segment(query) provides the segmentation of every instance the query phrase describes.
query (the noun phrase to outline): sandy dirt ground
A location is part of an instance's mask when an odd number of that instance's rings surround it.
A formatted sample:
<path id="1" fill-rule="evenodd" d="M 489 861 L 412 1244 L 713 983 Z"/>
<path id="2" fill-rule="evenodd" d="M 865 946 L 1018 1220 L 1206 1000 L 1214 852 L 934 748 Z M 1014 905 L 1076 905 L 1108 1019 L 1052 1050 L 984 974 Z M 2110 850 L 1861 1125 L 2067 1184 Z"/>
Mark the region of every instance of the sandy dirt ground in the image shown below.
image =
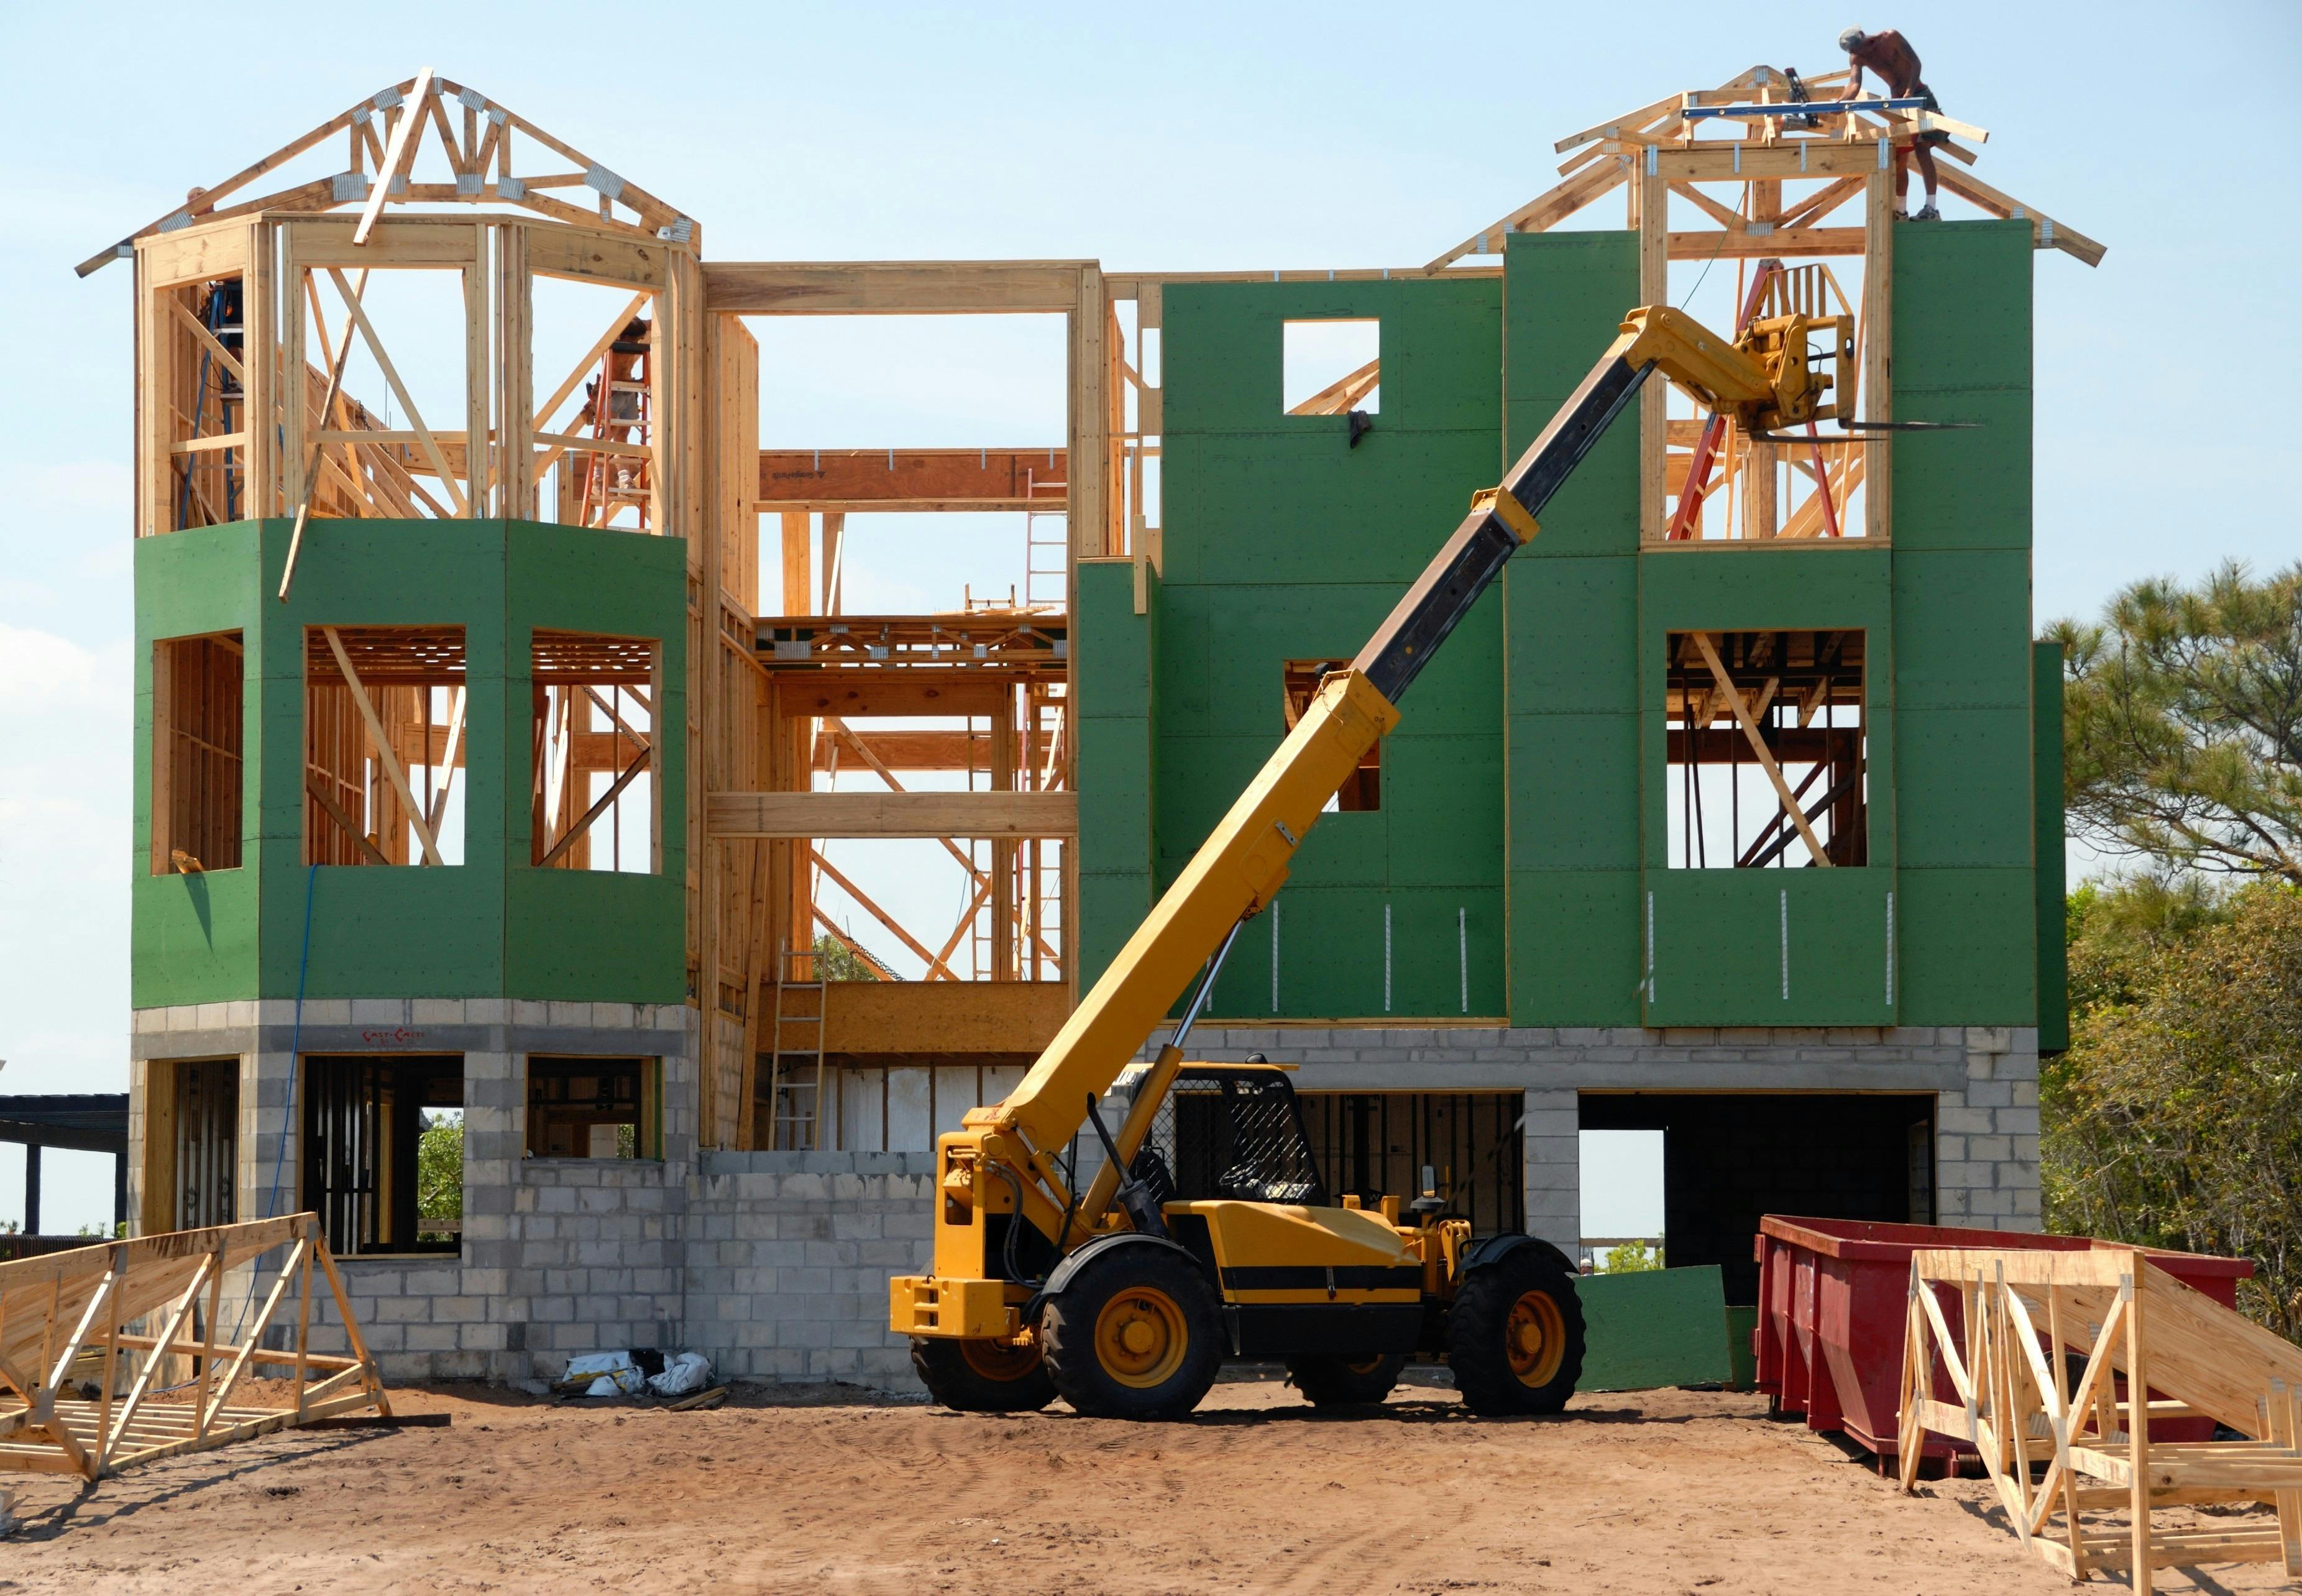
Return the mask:
<path id="1" fill-rule="evenodd" d="M 198 1591 L 245 1595 L 303 1591 L 1197 1592 L 1200 1591 L 1710 1592 L 2056 1592 L 2071 1587 L 2016 1543 L 1979 1482 L 1939 1482 L 1911 1499 L 1802 1427 L 1767 1421 L 1755 1397 L 1676 1391 L 1579 1398 L 1560 1419 L 1482 1423 L 1435 1385 L 1403 1385 L 1382 1409 L 1352 1419 L 1316 1414 L 1273 1378 L 1222 1383 L 1191 1422 L 1146 1427 L 1079 1419 L 1062 1407 L 1021 1418 L 963 1415 L 846 1390 L 739 1390 L 735 1405 L 698 1414 L 546 1401 L 480 1388 L 410 1389 L 394 1394 L 400 1413 L 448 1415 L 449 1426 L 287 1433 L 139 1469 L 89 1490 L 55 1476 L 0 1476 L 22 1525 L 0 1545 L 0 1591 Z M 2273 1567 L 2162 1574 L 2163 1589 L 2245 1592 L 2283 1587 Z"/>

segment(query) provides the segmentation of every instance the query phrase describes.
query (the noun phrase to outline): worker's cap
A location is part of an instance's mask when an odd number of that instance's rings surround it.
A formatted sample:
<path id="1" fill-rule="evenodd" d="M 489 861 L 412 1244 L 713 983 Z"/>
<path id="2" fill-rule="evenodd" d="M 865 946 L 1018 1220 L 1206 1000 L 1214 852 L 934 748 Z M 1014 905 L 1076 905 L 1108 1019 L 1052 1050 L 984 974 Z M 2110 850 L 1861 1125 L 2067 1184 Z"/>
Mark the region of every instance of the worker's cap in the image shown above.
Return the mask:
<path id="1" fill-rule="evenodd" d="M 1851 53 L 1864 43 L 1867 37 L 1863 30 L 1858 28 L 1849 28 L 1839 36 L 1838 44 L 1841 49 Z"/>

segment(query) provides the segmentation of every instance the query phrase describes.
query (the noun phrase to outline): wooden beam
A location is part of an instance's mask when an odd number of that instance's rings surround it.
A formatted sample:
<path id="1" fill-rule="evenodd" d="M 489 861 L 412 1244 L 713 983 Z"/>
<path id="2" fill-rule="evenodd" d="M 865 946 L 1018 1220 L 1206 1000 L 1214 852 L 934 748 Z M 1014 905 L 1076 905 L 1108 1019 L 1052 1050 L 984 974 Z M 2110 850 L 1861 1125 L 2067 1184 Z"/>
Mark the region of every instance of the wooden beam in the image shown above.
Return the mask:
<path id="1" fill-rule="evenodd" d="M 1641 542 L 1666 540 L 1668 531 L 1666 515 L 1667 489 L 1668 383 L 1647 382 L 1639 395 L 1639 521 Z M 1637 217 L 1639 304 L 1650 306 L 1666 304 L 1669 300 L 1668 210 L 1668 192 L 1665 179 L 1643 169 L 1633 181 Z"/>
<path id="2" fill-rule="evenodd" d="M 359 294 L 352 290 L 340 268 L 325 268 L 344 300 L 349 320 L 357 326 L 406 415 L 409 425 L 442 485 L 455 503 L 458 516 L 470 516 L 471 508 L 463 488 L 455 478 L 435 434 L 425 425 L 414 401 L 363 309 Z"/>
<path id="3" fill-rule="evenodd" d="M 445 745 L 440 765 L 443 770 L 442 779 L 427 814 L 427 820 L 436 833 L 442 822 L 453 786 L 455 773 L 463 761 L 462 742 L 466 717 L 467 700 L 466 688 L 458 687 L 450 690 L 449 717 L 445 736 Z M 428 721 L 425 738 L 429 741 Z M 425 764 L 434 762 L 426 758 Z"/>
<path id="4" fill-rule="evenodd" d="M 797 512 L 1062 510 L 1068 469 L 1065 448 L 877 449 L 785 449 L 760 451 L 758 504 L 761 511 Z"/>
<path id="5" fill-rule="evenodd" d="M 372 865 L 389 865 L 391 861 L 365 834 L 361 833 L 350 817 L 324 788 L 316 776 L 307 771 L 306 777 L 307 791 L 326 814 L 354 843 Z"/>
<path id="6" fill-rule="evenodd" d="M 776 672 L 775 689 L 782 714 L 793 717 L 837 716 L 849 719 L 879 717 L 950 717 L 987 715 L 995 711 L 1000 695 L 1011 688 L 1014 676 L 960 667 L 945 669 L 811 668 L 804 671 Z"/>
<path id="7" fill-rule="evenodd" d="M 1893 172 L 1880 170 L 1867 179 L 1865 219 L 1866 240 L 1863 297 L 1860 323 L 1861 365 L 1857 377 L 1861 392 L 1854 407 L 1864 419 L 1885 420 L 1893 418 L 1892 369 L 1895 239 Z M 1892 533 L 1894 433 L 1873 434 L 1865 439 L 1865 537 L 1875 546 L 1886 544 Z"/>
<path id="8" fill-rule="evenodd" d="M 2054 220 L 1965 172 L 1946 169 L 1940 171 L 1942 187 L 2004 220 L 2021 215 L 2031 222 L 2036 247 L 2059 248 L 2091 266 L 2098 265 L 2106 251 L 2106 247 Z"/>
<path id="9" fill-rule="evenodd" d="M 960 771 L 983 768 L 986 736 L 960 730 L 862 730 L 844 727 L 844 735 L 852 746 L 869 750 L 865 758 L 896 772 Z M 814 769 L 828 769 L 831 767 L 828 739 L 818 743 L 814 758 Z"/>
<path id="10" fill-rule="evenodd" d="M 1033 1056 L 1051 1042 L 1071 1011 L 1064 982 L 954 981 L 861 981 L 829 983 L 823 999 L 823 1035 L 826 1052 L 840 1054 L 908 1056 L 981 1054 Z"/>
<path id="11" fill-rule="evenodd" d="M 1356 407 L 1380 382 L 1380 363 L 1379 359 L 1366 363 L 1291 408 L 1288 414 L 1302 416 L 1343 415 Z"/>
<path id="12" fill-rule="evenodd" d="M 426 865 L 438 866 L 443 863 L 422 806 L 417 802 L 388 734 L 352 666 L 336 627 L 330 626 L 322 627 L 356 707 L 367 729 L 378 761 L 400 800 L 417 836 Z"/>
<path id="13" fill-rule="evenodd" d="M 817 850 L 808 850 L 811 862 L 928 966 L 928 979 L 956 980 L 957 977 L 947 968 L 948 946 L 943 954 L 933 953 Z"/>
<path id="14" fill-rule="evenodd" d="M 1086 262 L 1009 262 L 703 263 L 701 267 L 709 310 L 724 314 L 759 315 L 1065 313 L 1074 308 L 1079 275 Z"/>
<path id="15" fill-rule="evenodd" d="M 1817 865 L 1828 868 L 1832 863 L 1764 740 L 1763 734 L 1729 676 L 1709 634 L 1699 632 L 1692 634 L 1725 702 L 1728 705 L 1760 764 Z"/>
<path id="16" fill-rule="evenodd" d="M 315 432 L 307 468 L 296 486 L 298 498 L 277 598 L 284 603 L 289 598 L 325 452 L 330 410 L 340 405 L 342 382 L 355 326 L 348 316 L 331 362 L 326 387 L 315 412 Z M 363 296 L 370 273 L 364 267 L 348 294 L 355 300 Z M 315 317 L 318 317 L 318 298 L 315 286 L 307 282 Z M 327 332 L 323 320 L 318 327 L 324 340 Z"/>
<path id="17" fill-rule="evenodd" d="M 531 431 L 542 433 L 559 407 L 569 399 L 590 374 L 597 368 L 611 345 L 622 336 L 623 330 L 653 299 L 652 290 L 641 290 L 633 297 L 542 404 L 533 412 Z"/>
<path id="18" fill-rule="evenodd" d="M 812 515 L 807 510 L 786 508 L 779 513 L 781 548 L 782 592 L 783 613 L 794 615 L 810 613 L 814 608 L 811 567 Z M 764 480 L 765 468 L 763 453 L 761 475 Z"/>
<path id="19" fill-rule="evenodd" d="M 1709 261 L 1714 258 L 1760 258 L 1783 256 L 1860 256 L 1864 248 L 1864 230 L 1857 227 L 1779 229 L 1769 232 L 1731 228 L 1716 231 L 1672 231 L 1668 236 L 1669 259 Z"/>
<path id="20" fill-rule="evenodd" d="M 1074 836 L 1079 829 L 1077 795 L 1066 793 L 826 792 L 776 793 L 722 792 L 707 796 L 708 828 L 712 836 L 806 838 L 866 837 Z"/>
<path id="21" fill-rule="evenodd" d="M 591 827 L 617 800 L 629 785 L 651 765 L 652 750 L 643 748 L 628 767 L 623 770 L 607 790 L 568 829 L 537 862 L 537 868 L 550 868 L 588 831 Z"/>
<path id="22" fill-rule="evenodd" d="M 351 237 L 354 245 L 365 245 L 387 200 L 393 181 L 407 174 L 421 134 L 421 129 L 433 92 L 434 68 L 422 68 L 401 107 L 382 163 L 373 181 L 373 187 Z"/>

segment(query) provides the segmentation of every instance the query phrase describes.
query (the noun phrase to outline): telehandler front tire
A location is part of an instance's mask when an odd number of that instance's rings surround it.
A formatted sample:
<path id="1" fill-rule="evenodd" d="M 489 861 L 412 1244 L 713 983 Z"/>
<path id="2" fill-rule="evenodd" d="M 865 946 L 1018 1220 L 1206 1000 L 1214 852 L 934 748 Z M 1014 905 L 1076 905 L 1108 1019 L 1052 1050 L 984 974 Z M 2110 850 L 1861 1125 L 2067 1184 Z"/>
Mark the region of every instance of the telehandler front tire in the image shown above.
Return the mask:
<path id="1" fill-rule="evenodd" d="M 912 1362 L 934 1401 L 958 1412 L 1010 1413 L 1033 1411 L 1045 1407 L 1057 1393 L 1038 1348 L 1012 1348 L 993 1341 L 916 1337 L 912 1340 Z"/>
<path id="2" fill-rule="evenodd" d="M 1287 1360 L 1291 1382 L 1314 1407 L 1327 1407 L 1380 1405 L 1394 1388 L 1407 1362 L 1403 1354 L 1377 1354 L 1362 1359 L 1335 1356 L 1303 1356 Z"/>
<path id="3" fill-rule="evenodd" d="M 1166 1248 L 1120 1246 L 1088 1258 L 1060 1293 L 1047 1301 L 1040 1324 L 1046 1360 L 1056 1390 L 1083 1416 L 1153 1421 L 1180 1418 L 1193 1410 L 1213 1383 L 1222 1357 L 1221 1312 L 1205 1277 L 1193 1260 Z"/>
<path id="4" fill-rule="evenodd" d="M 1585 1351 L 1585 1325 L 1573 1277 L 1555 1257 L 1534 1246 L 1521 1246 L 1494 1263 L 1474 1271 L 1460 1288 L 1448 1322 L 1449 1360 L 1461 1399 L 1475 1414 L 1489 1417 L 1556 1414 L 1562 1410 L 1579 1380 Z"/>

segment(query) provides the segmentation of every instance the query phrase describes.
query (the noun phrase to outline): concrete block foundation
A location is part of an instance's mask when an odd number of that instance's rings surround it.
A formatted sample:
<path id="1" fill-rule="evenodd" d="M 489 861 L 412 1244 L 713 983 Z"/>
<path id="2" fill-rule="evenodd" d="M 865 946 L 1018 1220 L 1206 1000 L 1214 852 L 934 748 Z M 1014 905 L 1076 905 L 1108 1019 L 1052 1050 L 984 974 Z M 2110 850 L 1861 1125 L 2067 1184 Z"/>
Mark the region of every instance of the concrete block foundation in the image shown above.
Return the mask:
<path id="1" fill-rule="evenodd" d="M 700 1152 L 696 1146 L 696 1012 L 678 1006 L 530 1004 L 419 999 L 307 1006 L 299 1027 L 288 1004 L 212 1005 L 137 1012 L 132 1031 L 131 1213 L 142 1213 L 147 1071 L 160 1062 L 239 1058 L 238 1217 L 290 1212 L 300 1202 L 299 1135 L 290 1135 L 291 1036 L 303 1054 L 374 1054 L 390 1046 L 463 1055 L 466 1218 L 458 1250 L 414 1256 L 342 1258 L 352 1307 L 389 1378 L 515 1381 L 557 1376 L 573 1354 L 634 1345 L 705 1350 L 723 1375 L 756 1381 L 845 1381 L 893 1390 L 916 1389 L 905 1347 L 885 1329 L 887 1277 L 925 1269 L 929 1256 L 933 1149 L 819 1153 Z M 1939 1222 L 2026 1231 L 2040 1228 L 2037 1033 L 2019 1028 L 1756 1030 L 1200 1026 L 1189 1040 L 1193 1057 L 1225 1062 L 1256 1051 L 1298 1065 L 1298 1091 L 1522 1092 L 1525 1227 L 1569 1250 L 1582 1239 L 1579 1138 L 1585 1093 L 1903 1094 L 1933 1099 L 1932 1203 Z M 648 1160 L 527 1157 L 525 1066 L 531 1054 L 640 1055 L 661 1060 L 661 1158 Z M 319 1315 L 323 1348 L 342 1346 L 332 1308 Z"/>

